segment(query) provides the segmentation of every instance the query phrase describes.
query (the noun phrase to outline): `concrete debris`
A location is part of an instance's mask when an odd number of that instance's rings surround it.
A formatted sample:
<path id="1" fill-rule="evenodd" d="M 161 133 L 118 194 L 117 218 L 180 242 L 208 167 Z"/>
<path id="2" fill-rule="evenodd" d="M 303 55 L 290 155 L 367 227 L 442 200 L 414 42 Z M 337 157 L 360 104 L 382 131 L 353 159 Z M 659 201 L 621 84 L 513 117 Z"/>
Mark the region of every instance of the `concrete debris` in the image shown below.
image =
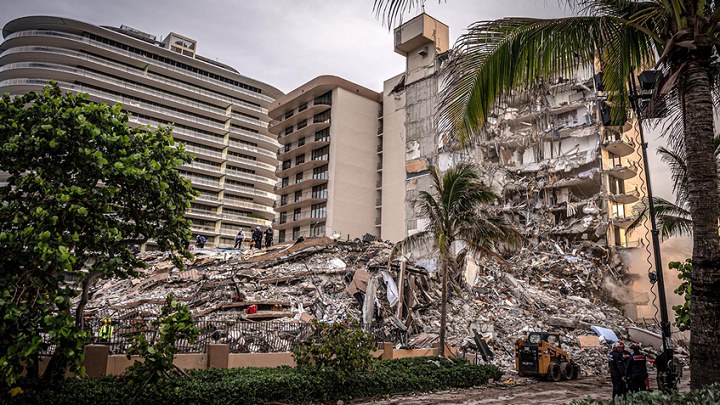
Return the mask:
<path id="1" fill-rule="evenodd" d="M 346 242 L 323 238 L 311 238 L 295 244 L 260 253 L 199 249 L 182 273 L 169 265 L 168 254 L 159 252 L 141 253 L 148 266 L 143 279 L 108 280 L 91 288 L 86 314 L 96 322 L 103 318 L 150 320 L 157 316 L 167 294 L 171 292 L 189 308 L 197 321 L 224 324 L 256 322 L 257 327 L 251 335 L 228 327 L 222 330 L 207 328 L 200 339 L 213 339 L 250 352 L 267 350 L 266 334 L 281 336 L 286 351 L 303 336 L 296 332 L 314 319 L 335 322 L 349 316 L 359 319 L 365 329 L 376 335 L 378 341 L 393 342 L 397 348 L 427 348 L 437 343 L 440 324 L 441 274 L 430 272 L 413 261 L 395 260 L 387 265 L 392 245 L 381 242 Z M 493 362 L 512 374 L 514 367 L 514 341 L 532 331 L 560 331 L 562 347 L 579 363 L 585 376 L 605 373 L 608 347 L 587 342 L 594 334 L 590 327 L 599 325 L 613 331 L 621 338 L 628 338 L 628 327 L 637 326 L 616 308 L 601 287 L 603 278 L 617 276 L 610 264 L 605 249 L 584 242 L 573 245 L 548 240 L 529 249 L 523 248 L 509 256 L 504 264 L 490 259 L 464 260 L 476 269 L 470 273 L 462 269 L 451 277 L 448 311 L 448 343 L 469 353 L 476 352 L 475 334 L 487 344 L 488 353 L 495 353 Z M 283 329 L 262 328 L 268 319 L 287 326 Z M 473 274 L 473 280 L 464 280 L 464 274 Z M 255 314 L 245 310 L 255 306 Z"/>

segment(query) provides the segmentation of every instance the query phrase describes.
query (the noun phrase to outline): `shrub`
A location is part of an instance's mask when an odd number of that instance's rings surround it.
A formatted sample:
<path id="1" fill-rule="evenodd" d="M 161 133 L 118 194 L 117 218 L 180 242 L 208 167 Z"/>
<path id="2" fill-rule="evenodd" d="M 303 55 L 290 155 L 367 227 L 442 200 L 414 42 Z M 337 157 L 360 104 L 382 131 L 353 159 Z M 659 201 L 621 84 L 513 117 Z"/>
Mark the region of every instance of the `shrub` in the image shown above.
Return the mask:
<path id="1" fill-rule="evenodd" d="M 715 384 L 691 391 L 687 393 L 679 393 L 663 394 L 660 392 L 641 392 L 630 396 L 626 399 L 618 399 L 614 401 L 600 401 L 590 398 L 581 401 L 575 400 L 570 405 L 699 405 L 720 404 L 720 382 Z"/>
<path id="2" fill-rule="evenodd" d="M 314 331 L 313 335 L 301 343 L 293 352 L 294 359 L 300 368 L 314 366 L 317 370 L 328 368 L 336 372 L 342 381 L 346 381 L 351 372 L 361 372 L 369 370 L 373 361 L 372 351 L 376 351 L 373 335 L 362 330 L 357 320 L 348 316 L 345 322 L 338 322 L 332 323 L 320 322 L 314 319 L 312 323 Z"/>
<path id="3" fill-rule="evenodd" d="M 178 340 L 187 340 L 190 344 L 194 344 L 200 330 L 193 326 L 193 319 L 188 307 L 180 304 L 174 300 L 174 296 L 171 292 L 166 298 L 166 301 L 162 308 L 160 317 L 150 324 L 159 332 L 156 340 L 150 344 L 141 330 L 141 325 L 137 325 L 138 333 L 130 339 L 132 345 L 127 355 L 128 360 L 134 355 L 142 357 L 144 362 L 136 361 L 126 370 L 125 377 L 129 386 L 146 383 L 153 379 L 159 384 L 163 382 L 168 371 L 172 370 L 174 357 L 178 350 L 175 345 Z"/>
<path id="4" fill-rule="evenodd" d="M 259 404 L 271 402 L 292 403 L 315 401 L 334 401 L 341 399 L 376 396 L 408 391 L 429 391 L 453 388 L 465 388 L 486 384 L 489 379 L 499 379 L 503 374 L 497 367 L 485 365 L 475 366 L 463 360 L 429 357 L 374 361 L 373 372 L 352 372 L 344 383 L 334 371 L 284 367 L 274 368 L 254 368 L 216 369 L 189 371 L 189 379 L 170 375 L 163 385 L 148 387 L 138 397 L 136 403 L 147 405 L 165 405 L 171 403 L 202 404 L 208 403 Z M 10 405 L 97 405 L 126 405 L 135 393 L 131 390 L 126 390 L 122 380 L 111 377 L 70 379 L 45 385 L 35 381 L 21 380 L 20 385 L 25 392 L 13 397 L 6 391 L 0 392 L 0 403 Z"/>

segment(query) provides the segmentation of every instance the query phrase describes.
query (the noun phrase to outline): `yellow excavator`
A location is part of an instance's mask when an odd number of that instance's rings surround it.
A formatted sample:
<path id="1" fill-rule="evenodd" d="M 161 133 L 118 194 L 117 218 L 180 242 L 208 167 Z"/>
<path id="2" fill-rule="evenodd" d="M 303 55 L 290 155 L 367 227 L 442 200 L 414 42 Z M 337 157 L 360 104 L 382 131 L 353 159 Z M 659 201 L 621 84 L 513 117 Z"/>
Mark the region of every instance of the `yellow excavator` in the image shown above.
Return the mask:
<path id="1" fill-rule="evenodd" d="M 516 370 L 520 376 L 527 376 L 542 377 L 546 378 L 550 381 L 573 380 L 577 379 L 579 374 L 579 366 L 569 357 L 567 353 L 559 347 L 559 333 L 555 332 L 530 332 L 526 340 L 520 339 L 516 341 L 515 346 Z"/>

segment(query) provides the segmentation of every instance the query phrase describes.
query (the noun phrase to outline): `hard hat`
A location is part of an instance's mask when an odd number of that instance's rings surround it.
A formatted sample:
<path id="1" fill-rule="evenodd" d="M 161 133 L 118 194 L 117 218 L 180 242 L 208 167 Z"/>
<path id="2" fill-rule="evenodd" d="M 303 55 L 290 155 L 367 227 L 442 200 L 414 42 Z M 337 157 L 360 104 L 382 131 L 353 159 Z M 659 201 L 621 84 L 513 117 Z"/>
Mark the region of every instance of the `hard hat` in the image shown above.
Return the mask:
<path id="1" fill-rule="evenodd" d="M 623 347 L 623 346 L 619 344 L 621 343 L 616 342 L 612 344 L 612 348 L 614 349 L 618 348 Z"/>
<path id="2" fill-rule="evenodd" d="M 617 342 L 617 343 L 619 347 L 625 347 L 625 346 L 624 342 L 620 341 Z"/>
<path id="3" fill-rule="evenodd" d="M 633 351 L 638 350 L 640 350 L 642 347 L 640 343 L 633 343 L 630 347 Z"/>

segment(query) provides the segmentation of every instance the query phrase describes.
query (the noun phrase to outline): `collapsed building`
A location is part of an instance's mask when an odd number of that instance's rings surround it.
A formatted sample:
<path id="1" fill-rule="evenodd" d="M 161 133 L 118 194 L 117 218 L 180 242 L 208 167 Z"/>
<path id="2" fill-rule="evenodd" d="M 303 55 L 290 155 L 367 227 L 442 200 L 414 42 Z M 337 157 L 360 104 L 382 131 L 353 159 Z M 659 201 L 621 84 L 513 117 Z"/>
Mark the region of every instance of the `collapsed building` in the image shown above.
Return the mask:
<path id="1" fill-rule="evenodd" d="M 189 308 L 202 335 L 195 344 L 179 343 L 182 352 L 201 352 L 210 343 L 228 344 L 232 353 L 287 352 L 312 333 L 310 321 L 314 318 L 328 322 L 343 321 L 348 316 L 358 319 L 365 330 L 375 335 L 377 342 L 392 342 L 396 348 L 428 348 L 437 343 L 440 323 L 441 279 L 430 262 L 395 259 L 389 262 L 392 245 L 382 242 L 342 241 L 325 238 L 311 238 L 263 252 L 210 249 L 198 249 L 183 271 L 175 268 L 166 253 L 152 252 L 140 254 L 149 265 L 140 278 L 106 280 L 92 288 L 85 312 L 89 325 L 100 325 L 100 319 L 112 318 L 115 332 L 108 341 L 101 338 L 98 327 L 92 326 L 97 343 L 110 345 L 112 354 L 125 353 L 138 325 L 148 334 L 154 331 L 148 326 L 159 314 L 166 296 L 171 293 Z M 473 360 L 476 352 L 476 335 L 487 342 L 494 355 L 484 360 L 498 365 L 508 372 L 514 369 L 514 342 L 531 331 L 544 330 L 561 331 L 563 346 L 580 364 L 585 376 L 604 372 L 607 349 L 599 343 L 603 340 L 590 327 L 597 326 L 613 330 L 621 338 L 627 337 L 629 328 L 638 326 L 617 308 L 601 287 L 604 277 L 619 277 L 620 266 L 608 262 L 602 247 L 588 241 L 578 250 L 563 242 L 544 242 L 534 249 L 523 249 L 507 258 L 507 264 L 486 260 L 468 260 L 463 264 L 460 281 L 450 290 L 447 342 Z"/>

